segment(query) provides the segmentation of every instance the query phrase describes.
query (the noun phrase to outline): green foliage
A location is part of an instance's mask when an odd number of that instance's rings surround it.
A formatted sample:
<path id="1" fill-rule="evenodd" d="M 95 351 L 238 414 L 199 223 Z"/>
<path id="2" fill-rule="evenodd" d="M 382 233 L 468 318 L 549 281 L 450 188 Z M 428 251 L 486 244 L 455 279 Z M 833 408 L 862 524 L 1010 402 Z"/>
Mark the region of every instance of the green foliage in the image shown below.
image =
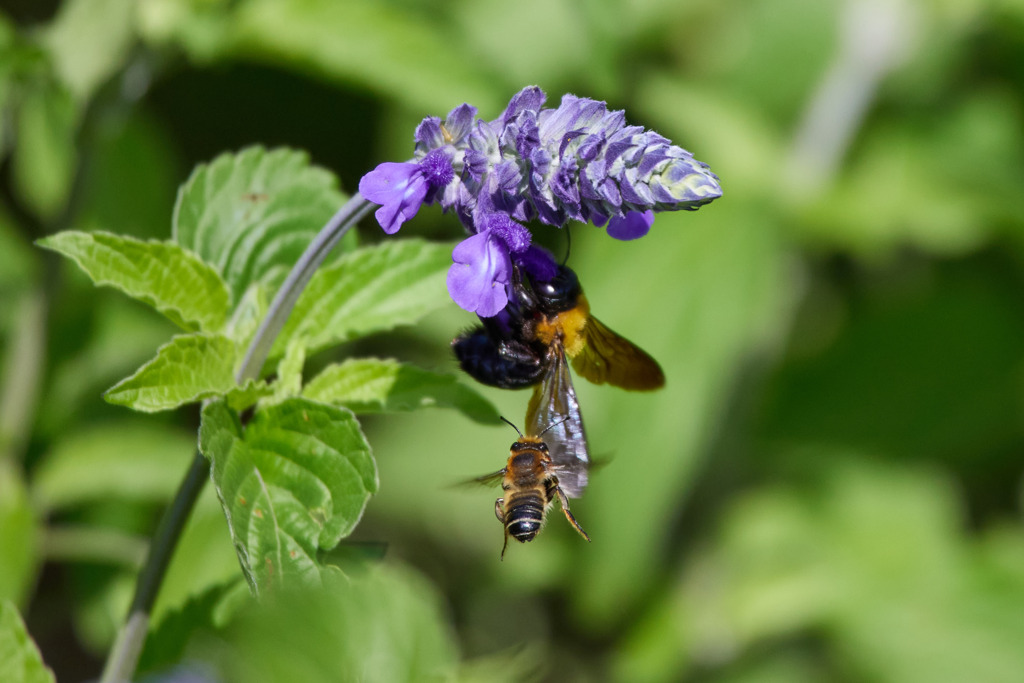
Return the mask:
<path id="1" fill-rule="evenodd" d="M 289 149 L 268 150 L 254 146 L 237 154 L 223 154 L 209 164 L 199 166 L 179 192 L 173 220 L 173 238 L 183 247 L 197 254 L 217 271 L 226 282 L 235 303 L 253 282 L 268 284 L 293 265 L 317 232 L 346 199 L 338 192 L 336 178 L 327 171 L 310 165 L 306 154 Z"/>
<path id="2" fill-rule="evenodd" d="M 87 233 L 68 231 L 40 240 L 40 245 L 58 252 L 75 261 L 96 284 L 111 286 L 151 306 L 185 330 L 217 331 L 222 327 L 229 311 L 229 295 L 224 283 L 215 271 L 196 256 L 172 242 L 143 241 L 102 232 Z"/>
<path id="3" fill-rule="evenodd" d="M 387 359 L 359 358 L 328 366 L 305 386 L 303 396 L 315 400 L 341 405 L 358 414 L 368 413 L 410 411 L 429 406 L 456 408 L 472 419 L 485 424 L 498 422 L 498 416 L 492 405 L 476 391 L 459 383 L 455 376 L 423 370 L 415 366 Z"/>
<path id="4" fill-rule="evenodd" d="M 318 551 L 332 548 L 355 527 L 371 494 L 377 491 L 377 473 L 369 445 L 350 411 L 299 398 L 259 408 L 243 431 L 235 416 L 219 401 L 204 407 L 199 449 L 213 462 L 213 481 L 224 508 L 238 555 L 247 580 L 256 594 L 293 583 L 314 581 L 321 570 L 317 558 Z"/>
<path id="5" fill-rule="evenodd" d="M 52 450 L 34 473 L 32 490 L 35 507 L 48 512 L 67 509 L 116 497 L 131 500 L 165 502 L 170 499 L 194 445 L 194 439 L 182 431 L 147 422 L 121 420 L 65 436 L 55 444 Z"/>
<path id="6" fill-rule="evenodd" d="M 1020 678 L 1024 591 L 1021 492 L 1024 253 L 1024 73 L 1019 60 L 1024 11 L 1020 2 L 860 3 L 854 15 L 840 3 L 793 0 L 723 3 L 458 0 L 440 4 L 387 1 L 69 0 L 4 6 L 0 22 L 0 256 L 0 595 L 32 610 L 26 620 L 60 679 L 94 678 L 131 597 L 138 560 L 196 445 L 197 409 L 170 410 L 204 400 L 203 432 L 214 444 L 215 483 L 200 495 L 162 586 L 143 660 L 148 673 L 196 660 L 226 680 L 586 680 L 733 683 L 1014 681 Z M 444 278 L 459 221 L 431 206 L 386 239 L 370 218 L 331 255 L 299 302 L 257 380 L 239 388 L 235 373 L 288 268 L 331 215 L 374 163 L 408 159 L 416 123 L 466 101 L 495 118 L 516 89 L 541 84 L 553 105 L 564 92 L 601 99 L 708 161 L 722 180 L 726 196 L 695 214 L 659 216 L 649 236 L 627 244 L 574 224 L 569 257 L 599 318 L 658 358 L 668 379 L 663 391 L 638 395 L 576 382 L 594 457 L 605 462 L 572 509 L 594 540 L 585 545 L 555 513 L 539 539 L 499 557 L 502 530 L 491 512 L 497 491 L 453 490 L 449 484 L 500 468 L 513 432 L 490 427 L 498 412 L 519 422 L 528 396 L 457 382 L 447 343 L 471 318 L 447 304 Z M 52 680 L 10 604 L 0 608 L 0 680 Z M 236 494 L 261 479 L 278 525 L 240 505 Z M 814 100 L 845 104 L 852 85 L 866 109 L 845 105 L 819 127 L 809 126 Z M 808 169 L 799 140 L 836 153 L 833 166 Z M 563 257 L 565 233 L 533 225 L 536 241 Z M 239 571 L 239 556 L 251 580 L 265 589 L 255 601 Z M 875 42 L 894 36 L 892 63 Z M 125 418 L 124 405 L 159 414 Z M 216 496 L 240 485 L 226 508 Z M 55 251 L 79 266 L 59 269 Z"/>
<path id="7" fill-rule="evenodd" d="M 12 683 L 51 683 L 55 681 L 53 674 L 44 664 L 37 648 L 29 636 L 15 606 L 9 600 L 3 599 L 0 603 L 0 680 Z"/>
<path id="8" fill-rule="evenodd" d="M 416 240 L 399 240 L 357 250 L 318 270 L 304 291 L 276 343 L 271 356 L 279 355 L 293 339 L 302 339 L 310 353 L 341 342 L 416 322 L 428 313 L 447 303 L 444 281 L 447 269 L 451 262 L 451 245 L 426 243 Z"/>
<path id="9" fill-rule="evenodd" d="M 221 639 L 211 640 L 202 650 L 214 663 L 225 681 L 336 681 L 339 677 L 371 682 L 450 680 L 455 670 L 457 650 L 439 604 L 439 600 L 429 583 L 410 571 L 380 565 L 348 579 L 328 581 L 321 591 L 288 591 L 241 613 Z"/>
<path id="10" fill-rule="evenodd" d="M 35 213 L 44 219 L 53 220 L 64 206 L 73 179 L 76 151 L 73 145 L 77 113 L 70 93 L 59 85 L 51 82 L 37 84 L 23 92 L 17 115 L 19 135 L 13 156 L 12 165 L 13 180 L 19 192 Z"/>
<path id="11" fill-rule="evenodd" d="M 177 336 L 159 349 L 155 358 L 141 367 L 136 373 L 120 382 L 106 392 L 105 397 L 109 402 L 130 407 L 143 412 L 153 412 L 172 409 L 215 396 L 236 392 L 234 369 L 237 362 L 237 348 L 233 341 L 220 334 L 197 333 Z M 254 383 L 239 390 L 246 398 L 255 390 Z"/>
<path id="12" fill-rule="evenodd" d="M 0 545 L 4 550 L 0 555 L 0 601 L 22 602 L 30 585 L 38 560 L 38 538 L 39 528 L 35 513 L 29 503 L 25 483 L 13 463 L 8 460 L 0 459 Z M 0 646 L 0 670 L 4 658 Z"/>

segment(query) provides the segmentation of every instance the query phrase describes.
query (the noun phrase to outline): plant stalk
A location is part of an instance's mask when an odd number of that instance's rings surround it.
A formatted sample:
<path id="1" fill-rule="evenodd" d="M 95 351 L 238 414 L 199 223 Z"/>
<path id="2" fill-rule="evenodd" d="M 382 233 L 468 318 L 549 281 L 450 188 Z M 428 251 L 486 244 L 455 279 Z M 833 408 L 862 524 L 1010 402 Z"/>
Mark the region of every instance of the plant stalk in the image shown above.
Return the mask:
<path id="1" fill-rule="evenodd" d="M 175 548 L 193 507 L 209 475 L 209 461 L 198 451 L 183 481 L 160 523 L 137 581 L 135 593 L 126 622 L 120 631 L 104 668 L 100 683 L 127 683 L 134 675 L 148 630 L 151 612 Z M 271 304 L 267 314 L 257 331 L 236 374 L 236 382 L 240 384 L 258 377 L 274 343 L 305 286 L 330 252 L 351 228 L 376 205 L 357 194 L 344 204 L 319 232 L 293 267 Z"/>

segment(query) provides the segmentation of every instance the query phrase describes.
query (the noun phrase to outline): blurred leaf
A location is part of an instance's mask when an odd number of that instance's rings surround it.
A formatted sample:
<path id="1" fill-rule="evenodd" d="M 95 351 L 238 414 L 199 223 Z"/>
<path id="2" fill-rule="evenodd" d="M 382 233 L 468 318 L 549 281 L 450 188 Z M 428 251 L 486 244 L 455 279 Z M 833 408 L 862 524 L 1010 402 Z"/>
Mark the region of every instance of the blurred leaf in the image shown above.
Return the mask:
<path id="1" fill-rule="evenodd" d="M 376 332 L 386 331 L 400 325 L 414 323 L 430 312 L 449 302 L 445 281 L 446 273 L 451 264 L 451 245 L 430 243 L 417 240 L 393 240 L 371 247 L 361 248 L 318 270 L 300 297 L 274 347 L 271 357 L 281 355 L 290 339 L 303 338 L 310 352 Z"/>
<path id="2" fill-rule="evenodd" d="M 94 426 L 85 430 L 71 433 L 55 442 L 52 450 L 40 463 L 34 474 L 32 491 L 33 499 L 39 509 L 46 511 L 71 507 L 84 503 L 112 498 L 159 502 L 170 500 L 195 448 L 195 437 L 182 430 L 166 428 L 148 421 L 119 421 Z"/>
<path id="3" fill-rule="evenodd" d="M 608 467 L 595 473 L 576 514 L 595 542 L 580 551 L 566 569 L 572 577 L 573 590 L 590 628 L 614 627 L 623 611 L 652 588 L 659 571 L 658 562 L 633 562 L 625 558 L 657 557 L 666 544 L 674 545 L 673 528 L 681 502 L 689 497 L 694 475 L 704 459 L 745 360 L 755 354 L 771 357 L 789 323 L 795 283 L 787 276 L 785 247 L 780 238 L 778 226 L 765 217 L 762 204 L 722 201 L 697 212 L 659 215 L 650 236 L 625 244 L 596 233 L 573 241 L 575 267 L 595 316 L 657 358 L 666 373 L 665 389 L 645 394 L 575 383 L 593 452 L 618 454 Z M 623 499 L 626 490 L 638 495 Z"/>
<path id="4" fill-rule="evenodd" d="M 36 517 L 29 503 L 25 485 L 17 466 L 10 458 L 0 458 L 0 546 L 3 550 L 0 554 L 0 600 L 22 603 L 33 580 L 33 572 L 37 569 L 38 531 Z M 5 656 L 0 652 L 0 669 Z M 8 680 L 1 675 L 0 680 Z"/>
<path id="5" fill-rule="evenodd" d="M 236 154 L 223 154 L 210 163 L 198 166 L 180 190 L 173 218 L 173 234 L 176 241 L 215 267 L 226 281 L 236 304 L 253 281 L 266 282 L 294 264 L 313 238 L 346 199 L 337 189 L 337 180 L 329 171 L 310 165 L 308 154 L 288 149 L 266 150 L 261 147 L 250 147 Z"/>
<path id="6" fill-rule="evenodd" d="M 341 405 L 358 414 L 367 413 L 409 411 L 431 406 L 455 408 L 474 420 L 486 424 L 496 423 L 499 419 L 497 409 L 476 391 L 458 382 L 457 376 L 429 371 L 390 359 L 361 358 L 330 365 L 308 383 L 302 393 L 306 398 Z"/>
<path id="7" fill-rule="evenodd" d="M 0 679 L 8 683 L 52 683 L 56 680 L 52 673 L 44 664 L 38 649 L 27 632 L 15 605 L 8 600 L 1 600 L 0 605 Z"/>
<path id="8" fill-rule="evenodd" d="M 69 0 L 62 4 L 56 18 L 43 34 L 43 42 L 50 51 L 57 71 L 79 101 L 84 101 L 107 79 L 115 73 L 126 59 L 134 37 L 134 19 L 136 0 Z"/>
<path id="9" fill-rule="evenodd" d="M 347 580 L 329 581 L 322 589 L 286 592 L 274 599 L 253 604 L 237 617 L 220 639 L 210 640 L 193 651 L 217 664 L 224 681 L 262 681 L 268 683 L 299 681 L 313 683 L 357 680 L 365 683 L 405 681 L 450 681 L 457 661 L 457 651 L 434 589 L 422 577 L 399 567 L 379 565 Z"/>
<path id="10" fill-rule="evenodd" d="M 54 85 L 37 84 L 24 89 L 16 119 L 17 138 L 12 161 L 13 184 L 22 200 L 43 220 L 52 220 L 62 210 L 68 197 L 76 163 L 75 133 L 77 114 L 75 105 L 70 94 Z"/>
<path id="11" fill-rule="evenodd" d="M 181 608 L 168 612 L 150 631 L 146 638 L 137 669 L 138 673 L 142 674 L 169 668 L 181 662 L 189 641 L 198 634 L 204 631 L 212 631 L 216 627 L 215 616 L 222 602 L 232 595 L 241 582 L 237 580 L 215 585 L 188 600 Z"/>
<path id="12" fill-rule="evenodd" d="M 74 226 L 86 232 L 104 231 L 138 237 L 166 238 L 181 174 L 176 146 L 180 141 L 172 140 L 162 121 L 147 108 L 129 110 L 125 115 L 103 120 L 95 129 L 95 149 L 90 153 L 89 172 L 82 179 L 81 202 Z"/>
<path id="13" fill-rule="evenodd" d="M 470 102 L 484 111 L 496 109 L 511 96 L 503 84 L 494 82 L 496 73 L 483 72 L 480 62 L 450 47 L 463 41 L 451 31 L 443 10 L 424 7 L 400 7 L 371 0 L 350 0 L 342 4 L 328 0 L 307 0 L 301 3 L 251 0 L 240 6 L 235 18 L 235 49 L 241 56 L 262 58 L 277 64 L 289 64 L 342 81 L 360 83 L 425 114 L 442 115 L 464 102 Z"/>
<path id="14" fill-rule="evenodd" d="M 235 343 L 222 335 L 197 333 L 176 336 L 157 351 L 157 356 L 137 370 L 135 374 L 123 380 L 107 391 L 104 396 L 108 402 L 129 407 L 140 412 L 154 412 L 171 409 L 218 395 L 230 395 L 229 401 L 240 409 L 251 404 L 262 395 L 269 394 L 271 390 L 265 383 L 251 381 L 242 386 L 237 386 L 233 375 L 237 352 Z"/>
<path id="15" fill-rule="evenodd" d="M 994 583 L 990 572 L 978 572 L 975 543 L 963 534 L 947 481 L 921 472 L 850 459 L 837 452 L 815 449 L 818 458 L 827 458 L 836 465 L 798 491 L 768 488 L 733 505 L 712 551 L 698 559 L 684 584 L 684 598 L 676 613 L 687 625 L 688 637 L 702 658 L 724 651 L 737 652 L 758 648 L 758 644 L 821 629 L 840 656 L 840 676 L 906 683 L 970 680 L 1013 681 L 1024 664 L 1024 657 L 1018 645 L 1022 632 L 1019 615 L 1024 607 L 1024 584 L 1018 579 Z M 1018 526 L 1011 540 L 1018 558 L 1024 551 L 1024 535 Z"/>
<path id="16" fill-rule="evenodd" d="M 831 346 L 812 356 L 794 359 L 780 369 L 767 396 L 757 431 L 762 439 L 845 445 L 878 454 L 977 463 L 980 456 L 1007 446 L 1014 449 L 1020 434 L 1020 379 L 1015 371 L 1024 359 L 1024 325 L 1017 315 L 1020 293 L 988 260 L 941 265 L 903 284 L 897 282 L 861 298 L 849 311 L 850 322 Z"/>
<path id="17" fill-rule="evenodd" d="M 45 556 L 48 562 L 61 563 L 82 563 L 119 565 L 135 571 L 141 567 L 146 556 L 149 545 L 149 539 L 114 529 L 88 525 L 51 525 L 46 530 L 44 545 Z"/>
<path id="18" fill-rule="evenodd" d="M 13 300 L 14 293 L 29 288 L 32 278 L 38 270 L 38 256 L 19 233 L 19 228 L 12 217 L 0 205 L 0 294 L 7 300 Z"/>
<path id="19" fill-rule="evenodd" d="M 353 415 L 346 410 L 297 398 L 259 408 L 243 431 L 237 419 L 221 402 L 210 403 L 204 408 L 200 436 L 200 449 L 213 462 L 213 480 L 224 508 L 243 570 L 254 593 L 304 582 L 319 583 L 318 550 L 333 548 L 357 523 L 371 494 L 377 491 L 377 471 L 369 447 Z"/>
<path id="20" fill-rule="evenodd" d="M 37 244 L 72 258 L 98 285 L 108 285 L 152 306 L 182 328 L 188 330 L 217 331 L 223 326 L 229 309 L 228 293 L 225 284 L 213 269 L 192 253 L 171 242 L 144 241 L 103 232 L 89 233 L 67 231 L 40 240 Z"/>

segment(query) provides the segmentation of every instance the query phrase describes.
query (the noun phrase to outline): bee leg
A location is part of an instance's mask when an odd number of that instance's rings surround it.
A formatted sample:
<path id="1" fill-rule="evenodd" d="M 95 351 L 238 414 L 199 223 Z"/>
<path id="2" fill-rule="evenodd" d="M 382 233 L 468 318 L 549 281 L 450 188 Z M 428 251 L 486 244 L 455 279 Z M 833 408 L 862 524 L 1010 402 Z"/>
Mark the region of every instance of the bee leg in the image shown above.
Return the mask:
<path id="1" fill-rule="evenodd" d="M 498 498 L 495 503 L 495 514 L 498 520 L 503 524 L 504 534 L 504 542 L 501 554 L 502 561 L 507 548 L 508 534 L 508 529 L 505 525 L 505 517 L 503 508 L 504 504 L 504 498 Z"/>
<path id="2" fill-rule="evenodd" d="M 561 487 L 556 487 L 556 491 L 563 511 L 568 521 L 584 539 L 590 543 L 591 539 L 576 520 L 572 514 L 569 507 L 568 499 Z"/>
<path id="3" fill-rule="evenodd" d="M 501 555 L 501 560 L 503 560 L 504 555 L 507 548 L 508 536 L 508 530 L 505 526 L 504 533 L 504 541 L 502 550 Z"/>

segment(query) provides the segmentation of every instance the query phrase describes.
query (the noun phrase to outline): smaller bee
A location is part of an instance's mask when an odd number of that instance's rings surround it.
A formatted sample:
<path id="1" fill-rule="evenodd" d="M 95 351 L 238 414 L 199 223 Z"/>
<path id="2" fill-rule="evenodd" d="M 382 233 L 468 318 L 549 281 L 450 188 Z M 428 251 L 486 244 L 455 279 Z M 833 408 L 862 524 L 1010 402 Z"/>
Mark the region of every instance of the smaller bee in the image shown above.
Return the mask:
<path id="1" fill-rule="evenodd" d="M 520 438 L 510 447 L 510 456 L 505 467 L 494 473 L 477 478 L 477 482 L 489 484 L 500 480 L 504 496 L 495 501 L 495 515 L 504 526 L 504 542 L 501 555 L 503 559 L 510 535 L 521 543 L 533 540 L 540 531 L 547 512 L 557 497 L 568 522 L 589 542 L 590 538 L 571 513 L 566 493 L 560 485 L 558 475 L 562 468 L 554 464 L 542 436 L 525 436 L 509 421 L 501 418 L 518 431 Z"/>

